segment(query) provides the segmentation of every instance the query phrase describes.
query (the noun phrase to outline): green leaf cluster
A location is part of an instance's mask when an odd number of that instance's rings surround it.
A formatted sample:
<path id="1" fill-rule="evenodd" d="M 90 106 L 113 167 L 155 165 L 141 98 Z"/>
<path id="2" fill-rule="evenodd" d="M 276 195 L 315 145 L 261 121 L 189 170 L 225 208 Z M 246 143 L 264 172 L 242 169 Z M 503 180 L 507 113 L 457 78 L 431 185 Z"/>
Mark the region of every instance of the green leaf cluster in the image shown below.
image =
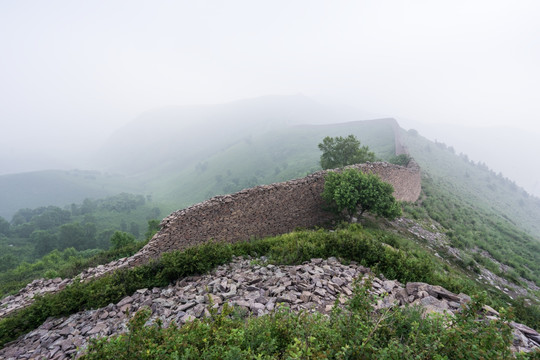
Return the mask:
<path id="1" fill-rule="evenodd" d="M 111 236 L 110 241 L 113 249 L 118 249 L 135 244 L 136 239 L 135 238 L 132 234 L 124 232 L 119 231 L 115 231 L 115 233 Z"/>
<path id="2" fill-rule="evenodd" d="M 368 146 L 360 146 L 361 144 L 359 140 L 352 134 L 344 138 L 340 136 L 334 137 L 330 137 L 328 136 L 323 139 L 323 142 L 318 144 L 319 149 L 323 152 L 320 159 L 320 163 L 323 169 L 327 169 L 340 168 L 348 165 L 367 162 L 368 161 L 375 161 L 375 154 L 369 150 Z"/>
<path id="3" fill-rule="evenodd" d="M 181 327 L 174 325 L 165 328 L 159 320 L 145 327 L 150 315 L 149 309 L 140 310 L 130 321 L 128 333 L 107 338 L 93 340 L 82 359 L 213 359 L 367 359 L 508 359 L 513 357 L 509 347 L 513 339 L 512 330 L 507 321 L 508 317 L 504 313 L 501 320 L 479 321 L 478 311 L 481 307 L 482 298 L 477 298 L 454 317 L 437 315 L 425 316 L 420 308 L 411 307 L 373 311 L 372 304 L 378 299 L 369 293 L 371 282 L 367 280 L 356 283 L 353 296 L 343 308 L 336 305 L 328 317 L 318 313 L 292 312 L 286 307 L 280 307 L 269 315 L 244 319 L 237 310 L 226 305 L 220 313 L 210 307 L 210 317 L 188 323 Z M 537 354 L 517 354 L 518 360 L 539 358 Z"/>
<path id="4" fill-rule="evenodd" d="M 211 242 L 181 251 L 176 251 L 165 254 L 160 259 L 145 265 L 129 269 L 123 269 L 103 277 L 85 282 L 76 282 L 60 292 L 39 297 L 31 306 L 0 320 L 0 346 L 39 326 L 49 317 L 67 316 L 76 312 L 105 306 L 119 301 L 124 297 L 142 288 L 162 287 L 183 277 L 206 272 L 218 265 L 229 263 L 233 256 L 267 256 L 272 263 L 281 264 L 299 264 L 312 258 L 338 257 L 345 261 L 355 261 L 364 266 L 368 266 L 376 273 L 382 273 L 388 278 L 395 278 L 404 283 L 411 281 L 421 281 L 436 285 L 440 285 L 456 293 L 461 292 L 472 294 L 480 292 L 478 285 L 459 273 L 441 272 L 442 265 L 437 263 L 438 259 L 398 235 L 375 229 L 365 229 L 355 223 L 333 231 L 322 230 L 312 231 L 299 231 L 279 236 L 231 244 Z M 540 322 L 538 311 L 528 312 L 523 306 L 518 312 L 529 314 L 526 323 L 533 327 Z M 489 302 L 491 306 L 499 307 L 496 303 Z"/>
<path id="5" fill-rule="evenodd" d="M 347 169 L 340 172 L 330 172 L 326 175 L 322 197 L 329 206 L 331 210 L 340 215 L 344 211 L 351 217 L 357 214 L 361 217 L 365 211 L 391 219 L 395 218 L 401 214 L 401 208 L 395 199 L 392 194 L 394 190 L 391 184 L 383 182 L 377 175 L 369 173 L 363 173 L 355 169 Z"/>

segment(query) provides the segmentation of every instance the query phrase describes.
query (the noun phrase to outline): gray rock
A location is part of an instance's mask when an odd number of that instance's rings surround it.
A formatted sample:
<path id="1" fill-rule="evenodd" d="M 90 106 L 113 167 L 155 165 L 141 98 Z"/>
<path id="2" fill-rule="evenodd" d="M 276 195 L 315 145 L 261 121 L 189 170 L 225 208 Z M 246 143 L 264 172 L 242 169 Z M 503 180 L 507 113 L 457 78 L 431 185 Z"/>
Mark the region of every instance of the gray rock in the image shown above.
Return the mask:
<path id="1" fill-rule="evenodd" d="M 47 320 L 41 327 L 0 350 L 0 358 L 8 358 L 16 354 L 17 359 L 32 353 L 34 357 L 40 354 L 47 358 L 66 358 L 78 355 L 77 348 L 84 348 L 91 337 L 104 336 L 127 331 L 128 318 L 122 311 L 129 308 L 131 313 L 150 304 L 152 313 L 148 325 L 160 318 L 165 327 L 174 322 L 181 325 L 196 318 L 209 316 L 210 297 L 217 312 L 221 312 L 224 301 L 237 306 L 245 313 L 259 316 L 275 310 L 276 304 L 282 303 L 292 310 L 319 311 L 327 313 L 333 309 L 335 299 L 339 296 L 338 306 L 342 306 L 352 294 L 352 283 L 354 278 L 370 271 L 354 264 L 347 266 L 341 264 L 335 259 L 324 260 L 320 259 L 298 266 L 252 266 L 249 260 L 236 258 L 232 263 L 218 267 L 211 273 L 202 276 L 185 278 L 166 288 L 142 289 L 115 305 L 111 304 L 102 309 L 78 313 L 67 318 Z M 413 303 L 423 306 L 425 314 L 434 313 L 443 313 L 449 316 L 471 298 L 463 294 L 455 295 L 443 288 L 421 283 L 409 283 L 404 287 L 396 281 L 373 278 L 372 294 L 387 294 L 375 305 L 377 309 Z M 536 331 L 520 324 L 514 324 L 514 348 L 529 351 L 540 338 Z M 495 313 L 486 314 L 485 319 L 495 319 Z"/>
<path id="2" fill-rule="evenodd" d="M 193 301 L 192 301 L 182 305 L 181 304 L 178 308 L 178 311 L 185 311 L 197 305 L 197 303 Z"/>
<path id="3" fill-rule="evenodd" d="M 189 314 L 185 314 L 181 319 L 181 323 L 183 324 L 185 323 L 194 321 L 196 319 L 193 315 Z"/>
<path id="4" fill-rule="evenodd" d="M 457 295 L 461 304 L 469 303 L 471 301 L 471 297 L 465 294 L 461 293 Z"/>
<path id="5" fill-rule="evenodd" d="M 99 323 L 95 325 L 91 330 L 87 332 L 87 335 L 93 335 L 104 331 L 106 328 L 107 327 L 105 323 Z"/>
<path id="6" fill-rule="evenodd" d="M 130 296 L 128 296 L 124 298 L 116 305 L 119 307 L 121 307 L 127 304 L 129 304 L 133 302 L 133 298 Z"/>

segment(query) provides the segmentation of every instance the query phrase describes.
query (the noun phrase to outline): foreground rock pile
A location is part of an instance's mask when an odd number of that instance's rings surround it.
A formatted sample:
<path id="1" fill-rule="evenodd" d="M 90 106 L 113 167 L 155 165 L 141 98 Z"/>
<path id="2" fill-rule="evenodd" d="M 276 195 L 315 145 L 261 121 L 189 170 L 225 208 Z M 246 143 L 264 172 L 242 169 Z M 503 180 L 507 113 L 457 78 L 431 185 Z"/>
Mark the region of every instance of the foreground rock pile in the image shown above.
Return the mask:
<path id="1" fill-rule="evenodd" d="M 280 304 L 284 304 L 294 310 L 318 311 L 324 313 L 330 312 L 338 295 L 342 303 L 353 294 L 353 279 L 366 276 L 370 270 L 356 264 L 344 265 L 333 258 L 327 260 L 315 259 L 308 263 L 296 266 L 283 266 L 265 265 L 263 259 L 253 261 L 237 258 L 230 264 L 219 267 L 208 275 L 185 278 L 165 288 L 141 289 L 117 303 L 100 309 L 82 312 L 66 318 L 49 319 L 39 328 L 9 344 L 0 351 L 0 359 L 65 359 L 81 353 L 91 338 L 121 333 L 127 331 L 128 313 L 132 314 L 144 307 L 151 308 L 152 315 L 149 321 L 160 319 L 166 326 L 173 322 L 180 324 L 209 315 L 208 306 L 221 308 L 225 302 L 236 306 L 242 311 L 259 316 L 270 313 Z M 374 278 L 372 291 L 376 294 L 388 294 L 375 305 L 379 308 L 410 304 L 419 304 L 425 308 L 426 312 L 453 313 L 471 299 L 467 295 L 451 293 L 443 288 L 422 283 L 408 283 L 405 287 L 397 281 Z M 527 351 L 540 346 L 540 336 L 536 331 L 520 324 L 513 324 L 515 337 L 514 346 L 515 351 Z M 497 315 L 496 310 L 486 307 L 488 317 Z"/>
<path id="2" fill-rule="evenodd" d="M 30 305 L 36 295 L 42 295 L 48 293 L 52 293 L 60 291 L 73 281 L 70 279 L 66 279 L 57 278 L 53 279 L 38 279 L 33 281 L 15 295 L 8 296 L 2 299 L 0 303 L 0 319 L 12 312 Z"/>

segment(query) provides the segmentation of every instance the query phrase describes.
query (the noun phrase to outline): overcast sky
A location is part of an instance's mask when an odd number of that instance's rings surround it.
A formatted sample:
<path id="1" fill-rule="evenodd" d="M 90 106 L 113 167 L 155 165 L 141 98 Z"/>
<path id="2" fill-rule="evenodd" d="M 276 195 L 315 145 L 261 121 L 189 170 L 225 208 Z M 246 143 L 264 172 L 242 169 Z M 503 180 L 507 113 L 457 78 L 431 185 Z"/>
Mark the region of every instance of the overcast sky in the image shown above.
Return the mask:
<path id="1" fill-rule="evenodd" d="M 163 106 L 217 103 L 270 94 L 301 94 L 323 100 L 351 105 L 375 116 L 392 116 L 406 124 L 410 121 L 433 124 L 448 123 L 466 126 L 506 126 L 540 134 L 540 2 L 536 0 L 468 0 L 437 1 L 431 0 L 273 1 L 53 1 L 2 0 L 0 4 L 0 105 L 1 139 L 0 174 L 11 166 L 4 159 L 17 155 L 59 157 L 58 164 L 79 155 L 77 150 L 94 147 L 114 130 L 146 110 Z"/>

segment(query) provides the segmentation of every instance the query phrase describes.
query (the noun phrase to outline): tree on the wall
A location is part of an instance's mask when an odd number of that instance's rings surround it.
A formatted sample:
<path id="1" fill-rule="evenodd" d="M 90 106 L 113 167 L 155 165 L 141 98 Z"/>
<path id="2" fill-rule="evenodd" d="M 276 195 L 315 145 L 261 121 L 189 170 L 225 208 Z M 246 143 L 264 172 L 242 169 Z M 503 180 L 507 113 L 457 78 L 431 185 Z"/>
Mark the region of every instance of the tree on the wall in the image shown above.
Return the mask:
<path id="1" fill-rule="evenodd" d="M 352 134 L 344 138 L 340 136 L 336 137 L 325 137 L 322 143 L 318 144 L 319 149 L 323 152 L 320 159 L 320 163 L 323 169 L 329 169 L 342 167 L 353 164 L 362 163 L 369 161 L 375 161 L 375 154 L 369 150 L 369 146 L 361 146 L 360 141 Z"/>
<path id="2" fill-rule="evenodd" d="M 349 217 L 356 215 L 360 218 L 367 211 L 375 215 L 385 217 L 391 219 L 395 218 L 401 214 L 401 209 L 398 203 L 392 194 L 394 189 L 391 184 L 385 183 L 376 175 L 369 173 L 365 174 L 355 169 L 348 169 L 341 172 L 330 172 L 326 175 L 322 197 L 329 206 L 330 210 L 338 214 L 346 212 Z"/>

